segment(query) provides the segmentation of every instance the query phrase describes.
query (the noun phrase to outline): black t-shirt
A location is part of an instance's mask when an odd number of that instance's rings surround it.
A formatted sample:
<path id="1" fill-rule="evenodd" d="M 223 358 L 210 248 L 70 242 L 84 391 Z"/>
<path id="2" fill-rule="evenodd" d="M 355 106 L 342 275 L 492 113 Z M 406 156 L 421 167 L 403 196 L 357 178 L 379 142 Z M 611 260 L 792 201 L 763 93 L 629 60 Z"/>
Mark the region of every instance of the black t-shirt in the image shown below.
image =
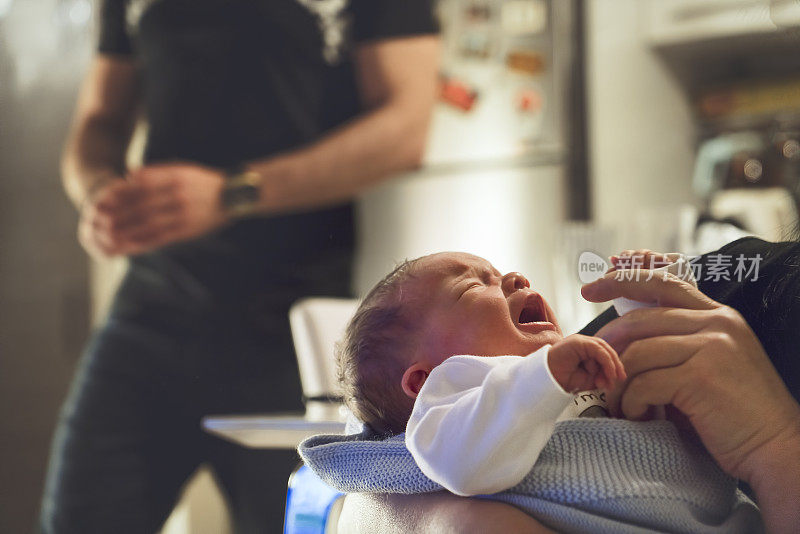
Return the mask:
<path id="1" fill-rule="evenodd" d="M 708 296 L 739 311 L 753 330 L 795 399 L 800 403 L 800 242 L 773 243 L 754 238 L 742 238 L 698 259 L 699 268 L 698 287 Z M 581 330 L 580 334 L 593 335 L 605 324 L 618 317 L 612 306 Z M 740 277 L 735 271 L 740 256 L 744 259 L 749 275 L 744 271 Z M 726 276 L 708 275 L 724 263 L 730 263 L 730 267 L 724 269 Z M 758 274 L 754 273 L 752 259 L 758 257 Z"/>
<path id="2" fill-rule="evenodd" d="M 436 32 L 430 0 L 103 0 L 98 52 L 105 54 L 135 56 L 142 66 L 145 112 L 149 127 L 144 161 L 186 160 L 224 168 L 309 144 L 361 112 L 351 56 L 355 46 L 366 41 Z M 314 256 L 314 251 L 329 249 L 351 250 L 353 245 L 352 204 L 347 204 L 313 212 L 249 220 L 237 224 L 203 240 L 164 251 L 190 263 L 205 262 L 223 246 L 256 260 L 277 262 Z"/>

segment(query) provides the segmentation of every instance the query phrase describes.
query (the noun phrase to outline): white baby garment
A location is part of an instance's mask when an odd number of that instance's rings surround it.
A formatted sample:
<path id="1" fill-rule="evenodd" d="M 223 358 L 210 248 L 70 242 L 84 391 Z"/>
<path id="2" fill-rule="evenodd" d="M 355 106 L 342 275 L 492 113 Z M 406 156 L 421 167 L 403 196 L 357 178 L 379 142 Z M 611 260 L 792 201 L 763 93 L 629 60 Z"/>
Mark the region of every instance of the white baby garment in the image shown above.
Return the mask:
<path id="1" fill-rule="evenodd" d="M 432 370 L 418 395 L 406 429 L 406 445 L 423 473 L 453 493 L 464 496 L 499 492 L 515 485 L 531 470 L 545 444 L 550 439 L 556 421 L 592 414 L 583 412 L 605 411 L 605 400 L 599 392 L 586 392 L 576 395 L 565 392 L 551 375 L 547 363 L 548 345 L 527 356 L 453 356 Z"/>

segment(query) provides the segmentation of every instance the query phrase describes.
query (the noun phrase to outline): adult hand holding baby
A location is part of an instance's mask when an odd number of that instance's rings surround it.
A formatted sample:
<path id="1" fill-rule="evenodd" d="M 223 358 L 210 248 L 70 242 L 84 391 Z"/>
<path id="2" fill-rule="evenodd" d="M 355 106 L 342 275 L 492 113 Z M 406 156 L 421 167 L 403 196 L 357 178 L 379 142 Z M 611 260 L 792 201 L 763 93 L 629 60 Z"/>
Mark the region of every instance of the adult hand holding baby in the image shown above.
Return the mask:
<path id="1" fill-rule="evenodd" d="M 660 307 L 635 310 L 603 327 L 597 334 L 619 353 L 628 379 L 608 397 L 611 408 L 631 419 L 639 419 L 653 406 L 670 404 L 685 414 L 709 451 L 725 471 L 748 482 L 755 490 L 769 531 L 790 532 L 800 523 L 800 419 L 800 407 L 791 396 L 754 333 L 739 312 L 711 299 L 690 284 L 672 275 L 652 276 L 644 269 L 639 277 L 618 277 L 613 272 L 582 288 L 582 295 L 591 302 L 603 302 L 620 297 L 656 304 Z"/>

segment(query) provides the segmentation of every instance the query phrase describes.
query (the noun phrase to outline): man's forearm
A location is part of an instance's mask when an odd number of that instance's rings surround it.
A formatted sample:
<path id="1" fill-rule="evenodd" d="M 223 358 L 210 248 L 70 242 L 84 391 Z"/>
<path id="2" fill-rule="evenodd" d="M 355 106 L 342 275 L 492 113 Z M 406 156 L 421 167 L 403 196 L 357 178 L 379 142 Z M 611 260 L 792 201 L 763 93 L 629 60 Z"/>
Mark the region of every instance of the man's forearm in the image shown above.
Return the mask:
<path id="1" fill-rule="evenodd" d="M 460 497 L 444 492 L 408 495 L 394 494 L 350 494 L 346 496 L 338 524 L 338 531 L 352 533 L 404 533 L 411 532 L 436 534 L 441 533 L 457 533 L 462 534 L 492 532 L 510 532 L 522 534 L 543 534 L 552 532 L 530 516 L 511 505 L 502 502 Z"/>
<path id="2" fill-rule="evenodd" d="M 417 103 L 409 106 L 399 102 L 389 102 L 343 126 L 312 145 L 266 160 L 251 162 L 247 167 L 262 176 L 261 209 L 271 213 L 307 209 L 335 203 L 351 198 L 390 174 L 418 167 L 423 155 L 431 107 Z"/>
<path id="3" fill-rule="evenodd" d="M 98 185 L 112 177 L 119 177 L 124 170 L 124 159 L 133 129 L 139 100 L 138 77 L 138 66 L 133 60 L 100 55 L 92 62 L 81 89 L 71 130 L 65 146 L 62 161 L 62 178 L 66 192 L 76 206 L 80 207 L 90 193 L 97 189 Z"/>
<path id="4" fill-rule="evenodd" d="M 795 532 L 800 522 L 800 462 L 798 458 L 800 452 L 800 414 L 795 415 L 794 424 L 771 443 L 746 470 L 749 474 L 746 479 L 754 490 L 767 528 L 767 532 L 779 534 Z"/>
<path id="5" fill-rule="evenodd" d="M 120 177 L 124 171 L 124 159 L 130 137 L 130 130 L 119 126 L 112 121 L 98 119 L 88 119 L 75 127 L 67 143 L 62 160 L 62 178 L 67 194 L 76 207 L 80 207 L 88 196 L 102 184 L 108 180 Z"/>

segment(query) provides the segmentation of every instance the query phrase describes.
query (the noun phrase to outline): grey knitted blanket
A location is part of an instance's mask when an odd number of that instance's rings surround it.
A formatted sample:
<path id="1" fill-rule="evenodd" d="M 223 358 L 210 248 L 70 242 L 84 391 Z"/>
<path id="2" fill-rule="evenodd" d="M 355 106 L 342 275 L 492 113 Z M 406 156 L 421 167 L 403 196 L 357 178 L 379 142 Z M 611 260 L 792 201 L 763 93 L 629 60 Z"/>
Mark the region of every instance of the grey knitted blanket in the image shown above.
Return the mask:
<path id="1" fill-rule="evenodd" d="M 561 532 L 653 532 L 717 533 L 764 532 L 757 506 L 737 489 L 736 481 L 721 470 L 700 444 L 680 436 L 675 426 L 666 421 L 634 422 L 615 419 L 584 418 L 559 422 L 531 472 L 516 486 L 500 493 L 480 497 L 510 503 L 525 511 L 547 526 Z M 423 475 L 405 446 L 404 434 L 383 439 L 367 431 L 358 434 L 345 436 L 320 435 L 309 438 L 299 445 L 299 452 L 305 463 L 327 483 L 340 491 L 413 494 L 439 491 L 443 488 Z"/>

